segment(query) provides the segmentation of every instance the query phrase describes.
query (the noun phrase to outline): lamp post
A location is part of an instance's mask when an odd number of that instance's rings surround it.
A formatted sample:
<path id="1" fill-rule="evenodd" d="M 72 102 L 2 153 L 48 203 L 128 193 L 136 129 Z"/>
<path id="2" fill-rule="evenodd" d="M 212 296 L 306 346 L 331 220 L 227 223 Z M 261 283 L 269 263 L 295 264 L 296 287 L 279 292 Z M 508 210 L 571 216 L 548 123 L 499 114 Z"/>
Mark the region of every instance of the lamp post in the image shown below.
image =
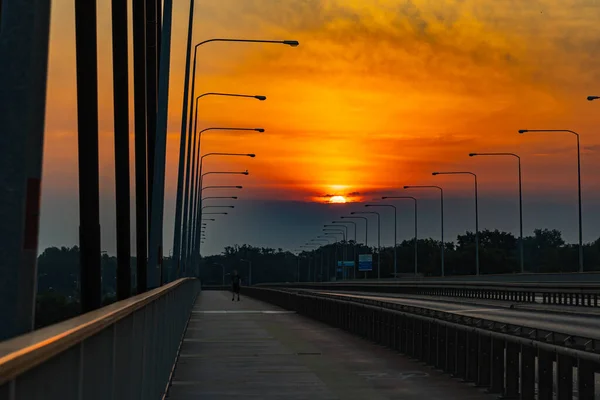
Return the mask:
<path id="1" fill-rule="evenodd" d="M 441 208 L 441 276 L 443 277 L 445 276 L 444 261 L 444 220 L 443 213 L 444 209 L 443 202 L 443 190 L 441 187 L 433 185 L 408 185 L 403 187 L 405 189 L 428 188 L 432 188 L 440 190 Z"/>
<path id="2" fill-rule="evenodd" d="M 480 275 L 479 254 L 479 245 L 478 210 L 478 189 L 477 176 L 475 173 L 466 171 L 451 171 L 449 172 L 433 172 L 432 174 L 433 176 L 442 175 L 470 175 L 474 177 L 474 181 L 475 205 L 475 225 L 476 229 L 475 238 L 475 253 L 476 275 Z"/>
<path id="3" fill-rule="evenodd" d="M 197 195 L 192 205 L 192 211 L 190 217 L 190 223 L 191 227 L 189 235 L 189 240 L 193 236 L 194 232 L 197 228 L 197 221 L 202 219 L 202 213 L 199 202 L 196 199 L 201 198 L 202 192 L 202 185 L 204 176 L 217 174 L 222 175 L 224 174 L 229 175 L 247 175 L 250 173 L 246 170 L 247 171 L 212 171 L 204 173 L 200 178 L 199 185 L 199 190 L 196 191 Z M 195 244 L 191 243 L 191 247 Z"/>
<path id="4" fill-rule="evenodd" d="M 242 189 L 243 187 L 244 186 L 239 186 L 221 185 L 217 185 L 213 186 L 207 186 L 203 188 L 203 191 L 210 189 Z"/>
<path id="5" fill-rule="evenodd" d="M 521 134 L 529 132 L 543 132 L 552 133 L 557 132 L 566 133 L 570 133 L 576 136 L 577 154 L 578 183 L 578 211 L 579 233 L 579 272 L 583 272 L 584 267 L 583 264 L 583 254 L 582 231 L 582 209 L 581 188 L 580 147 L 580 137 L 578 133 L 574 131 L 565 129 L 533 129 L 535 130 L 527 129 L 522 129 L 518 131 Z"/>
<path id="6" fill-rule="evenodd" d="M 176 216 L 175 220 L 176 226 L 181 224 L 181 214 L 177 215 L 177 213 L 181 213 L 183 179 L 184 161 L 181 156 L 185 154 L 186 140 L 186 129 L 188 138 L 191 137 L 192 121 L 192 117 L 195 112 L 194 107 L 189 107 L 189 122 L 186 128 L 186 116 L 190 94 L 193 100 L 195 93 L 195 81 L 196 75 L 197 53 L 198 48 L 202 45 L 213 42 L 230 42 L 253 43 L 263 43 L 282 44 L 294 47 L 298 46 L 300 42 L 293 40 L 258 40 L 227 38 L 213 38 L 199 42 L 194 46 L 192 76 L 190 85 L 189 73 L 190 67 L 189 58 L 192 36 L 192 28 L 193 0 L 191 0 L 190 9 L 190 18 L 188 30 L 188 43 L 186 47 L 187 54 L 185 71 L 181 131 L 179 152 L 180 156 L 178 171 L 178 177 L 176 207 Z M 214 93 L 210 92 L 203 95 L 221 95 L 233 97 L 246 97 L 246 95 L 235 95 L 227 93 Z M 265 96 L 248 96 L 261 100 L 266 100 Z M 179 228 L 176 228 L 175 240 L 179 240 L 177 232 Z M 188 149 L 189 147 L 189 138 L 188 140 Z"/>
<path id="7" fill-rule="evenodd" d="M 522 195 L 522 185 L 521 162 L 521 158 L 517 154 L 511 153 L 507 153 L 495 152 L 491 153 L 487 152 L 488 153 L 470 153 L 469 155 L 470 157 L 481 156 L 506 156 L 515 157 L 518 162 L 518 173 L 519 195 L 519 241 L 520 263 L 520 267 L 521 273 L 525 273 L 524 264 L 524 255 L 523 232 L 523 218 Z"/>
<path id="8" fill-rule="evenodd" d="M 184 97 L 184 106 L 182 114 L 182 126 L 180 142 L 180 153 L 178 171 L 178 176 L 176 198 L 175 225 L 174 232 L 174 255 L 178 264 L 180 257 L 180 248 L 185 250 L 185 244 L 181 243 L 185 237 L 185 231 L 182 238 L 182 203 L 184 203 L 184 169 L 187 189 L 185 193 L 189 192 L 190 169 L 192 162 L 192 155 L 196 153 L 196 128 L 197 120 L 198 100 L 203 97 L 208 96 L 219 96 L 249 98 L 254 98 L 263 101 L 267 98 L 261 95 L 252 95 L 212 92 L 204 93 L 196 97 L 195 106 L 196 104 L 193 131 L 190 128 L 190 133 L 187 137 L 187 147 L 185 143 L 186 139 L 186 119 L 188 95 L 187 91 L 187 87 L 189 76 L 189 44 L 187 58 Z M 181 259 L 186 259 L 182 254 Z"/>
<path id="9" fill-rule="evenodd" d="M 386 204 L 368 204 L 364 206 L 367 207 L 390 207 L 394 209 L 394 276 L 396 279 L 397 275 L 397 221 L 397 209 L 394 205 Z"/>
<path id="10" fill-rule="evenodd" d="M 378 229 L 377 227 L 378 237 L 378 268 L 377 277 L 379 281 L 381 274 L 380 262 L 381 260 L 380 247 L 381 228 L 380 219 L 380 214 L 377 212 L 351 212 L 351 215 L 363 214 L 376 215 L 377 217 Z"/>
<path id="11" fill-rule="evenodd" d="M 323 279 L 323 242 L 326 242 L 326 244 L 330 244 L 330 241 L 327 239 L 311 239 L 311 241 L 317 242 L 321 242 L 320 246 L 319 247 L 321 257 L 321 263 L 320 270 L 321 282 Z M 316 275 L 316 269 L 315 267 L 315 271 L 313 275 Z"/>
<path id="12" fill-rule="evenodd" d="M 264 129 L 258 128 L 213 127 L 202 129 L 198 134 L 198 147 L 196 144 L 194 134 L 194 143 L 189 153 L 186 165 L 185 184 L 183 195 L 183 199 L 176 200 L 176 209 L 174 239 L 174 249 L 180 249 L 176 241 L 180 235 L 182 236 L 181 253 L 181 260 L 187 261 L 187 253 L 190 245 L 188 245 L 191 233 L 189 233 L 191 221 L 194 217 L 193 210 L 195 208 L 194 201 L 197 197 L 198 185 L 198 168 L 196 161 L 199 157 L 200 143 L 201 136 L 203 132 L 216 130 L 217 131 L 264 131 Z M 177 215 L 178 211 L 181 206 L 181 202 L 183 202 L 183 225 L 180 221 L 181 216 Z M 178 177 L 178 188 L 177 196 L 180 197 L 179 176 Z M 180 228 L 184 232 L 181 234 Z M 177 255 L 179 255 L 179 250 L 177 250 Z M 192 158 L 190 163 L 189 157 Z"/>
<path id="13" fill-rule="evenodd" d="M 356 239 L 357 231 L 357 226 L 356 222 L 352 221 L 332 221 L 332 224 L 352 224 L 354 228 L 354 243 L 352 247 L 353 247 L 353 276 L 355 279 L 356 275 L 356 249 L 357 237 Z"/>
<path id="14" fill-rule="evenodd" d="M 298 247 L 303 248 L 311 249 L 309 250 L 312 252 L 314 252 L 314 246 L 318 246 L 315 244 L 307 243 L 304 245 Z M 311 255 L 307 256 L 308 261 L 307 276 L 307 282 L 310 282 L 310 263 L 311 261 L 310 256 Z"/>
<path id="15" fill-rule="evenodd" d="M 343 238 L 344 233 L 342 230 L 334 231 L 328 231 L 324 229 L 323 229 L 325 237 L 326 236 L 332 236 L 334 240 L 333 245 L 334 243 L 334 274 L 337 280 L 337 272 L 338 254 L 337 250 L 338 244 L 338 236 L 336 236 L 342 234 L 342 240 Z"/>
<path id="16" fill-rule="evenodd" d="M 418 273 L 418 264 L 417 260 L 418 256 L 417 245 L 418 240 L 417 237 L 418 226 L 417 207 L 417 198 L 410 196 L 383 196 L 382 199 L 412 199 L 414 202 L 414 271 L 415 277 Z"/>
<path id="17" fill-rule="evenodd" d="M 369 247 L 368 246 L 368 219 L 367 217 L 353 216 L 342 216 L 339 218 L 344 219 L 360 219 L 365 221 L 365 246 Z M 356 241 L 356 237 L 355 235 L 355 239 Z"/>
<path id="18" fill-rule="evenodd" d="M 342 244 L 343 254 L 343 258 L 342 265 L 347 259 L 347 254 L 348 232 L 348 227 L 345 225 L 341 225 L 327 224 L 323 227 L 329 229 L 333 228 L 337 229 L 339 228 L 343 228 L 344 238 L 344 243 Z M 342 266 L 342 272 L 343 270 L 342 276 L 345 277 L 345 269 L 343 265 Z"/>

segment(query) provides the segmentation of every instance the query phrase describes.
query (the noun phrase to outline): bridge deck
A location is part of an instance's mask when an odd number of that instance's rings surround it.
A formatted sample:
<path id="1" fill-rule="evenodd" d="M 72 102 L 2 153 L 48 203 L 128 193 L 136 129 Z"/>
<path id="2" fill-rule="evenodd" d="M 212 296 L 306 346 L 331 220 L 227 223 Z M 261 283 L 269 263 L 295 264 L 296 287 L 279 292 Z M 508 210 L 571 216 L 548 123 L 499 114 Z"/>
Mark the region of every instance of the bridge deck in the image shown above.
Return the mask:
<path id="1" fill-rule="evenodd" d="M 393 352 L 347 333 L 262 302 L 243 297 L 240 302 L 232 302 L 228 292 L 205 291 L 198 297 L 186 334 L 168 397 L 172 400 L 205 399 L 342 399 L 371 400 L 390 399 L 447 400 L 490 399 L 494 397 Z"/>

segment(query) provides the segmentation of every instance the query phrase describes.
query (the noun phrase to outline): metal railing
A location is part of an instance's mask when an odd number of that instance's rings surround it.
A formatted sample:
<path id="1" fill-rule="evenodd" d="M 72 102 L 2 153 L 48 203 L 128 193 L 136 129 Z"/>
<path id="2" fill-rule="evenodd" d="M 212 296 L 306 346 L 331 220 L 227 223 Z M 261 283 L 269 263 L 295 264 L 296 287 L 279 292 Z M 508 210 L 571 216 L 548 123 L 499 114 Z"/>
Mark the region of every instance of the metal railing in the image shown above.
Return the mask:
<path id="1" fill-rule="evenodd" d="M 343 282 L 335 283 L 329 282 L 321 283 L 269 284 L 265 287 L 279 287 L 324 290 L 383 293 L 434 296 L 509 301 L 513 302 L 598 307 L 600 302 L 600 284 L 596 283 L 589 284 L 579 283 L 521 283 L 499 282 L 412 282 L 408 283 L 402 282 L 373 282 L 369 283 Z"/>
<path id="2" fill-rule="evenodd" d="M 201 287 L 196 279 L 184 278 L 131 298 L 63 322 L 0 343 L 0 400 L 30 400 L 37 399 L 52 400 L 56 399 L 67 400 L 115 399 L 132 400 L 162 399 L 166 392 L 193 304 Z"/>
<path id="3" fill-rule="evenodd" d="M 600 394 L 595 384 L 596 375 L 600 370 L 600 354 L 575 345 L 565 343 L 559 345 L 528 337 L 527 331 L 520 335 L 506 332 L 488 330 L 483 327 L 468 326 L 454 322 L 353 301 L 335 299 L 323 296 L 264 288 L 246 288 L 248 296 L 272 303 L 353 333 L 388 347 L 417 360 L 424 362 L 453 376 L 486 388 L 491 393 L 497 393 L 505 398 L 536 399 L 552 399 L 555 393 L 557 399 L 593 399 Z"/>

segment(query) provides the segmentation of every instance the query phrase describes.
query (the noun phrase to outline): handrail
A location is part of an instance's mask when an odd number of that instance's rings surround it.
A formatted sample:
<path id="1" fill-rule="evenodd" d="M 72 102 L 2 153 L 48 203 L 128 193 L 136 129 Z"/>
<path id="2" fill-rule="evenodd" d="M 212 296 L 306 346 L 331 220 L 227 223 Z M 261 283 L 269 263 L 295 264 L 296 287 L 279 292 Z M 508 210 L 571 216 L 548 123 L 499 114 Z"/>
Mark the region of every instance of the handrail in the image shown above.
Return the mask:
<path id="1" fill-rule="evenodd" d="M 295 287 L 304 286 L 321 287 L 325 286 L 340 287 L 405 287 L 436 288 L 493 289 L 520 290 L 524 289 L 551 290 L 600 290 L 600 283 L 585 283 L 569 282 L 565 283 L 555 282 L 542 283 L 538 282 L 505 282 L 483 281 L 471 281 L 467 282 L 463 281 L 427 282 L 419 281 L 400 281 L 386 282 L 376 281 L 370 282 L 348 281 L 341 281 L 337 282 L 310 282 L 288 283 L 279 283 L 259 284 L 255 286 L 272 287 Z"/>
<path id="2" fill-rule="evenodd" d="M 0 385 L 13 379 L 22 373 L 33 368 L 73 346 L 98 333 L 105 328 L 130 315 L 139 309 L 170 292 L 186 282 L 195 278 L 182 278 L 163 286 L 79 316 L 17 337 L 0 343 Z"/>

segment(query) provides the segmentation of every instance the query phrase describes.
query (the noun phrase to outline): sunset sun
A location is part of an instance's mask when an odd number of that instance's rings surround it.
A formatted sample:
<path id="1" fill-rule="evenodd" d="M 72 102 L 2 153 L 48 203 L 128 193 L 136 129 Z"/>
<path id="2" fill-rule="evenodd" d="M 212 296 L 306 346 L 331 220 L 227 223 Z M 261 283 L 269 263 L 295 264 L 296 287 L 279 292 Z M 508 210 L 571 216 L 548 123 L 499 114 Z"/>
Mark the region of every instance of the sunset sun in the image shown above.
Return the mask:
<path id="1" fill-rule="evenodd" d="M 344 196 L 336 195 L 337 196 L 332 196 L 329 201 L 329 203 L 346 203 L 346 199 Z"/>

